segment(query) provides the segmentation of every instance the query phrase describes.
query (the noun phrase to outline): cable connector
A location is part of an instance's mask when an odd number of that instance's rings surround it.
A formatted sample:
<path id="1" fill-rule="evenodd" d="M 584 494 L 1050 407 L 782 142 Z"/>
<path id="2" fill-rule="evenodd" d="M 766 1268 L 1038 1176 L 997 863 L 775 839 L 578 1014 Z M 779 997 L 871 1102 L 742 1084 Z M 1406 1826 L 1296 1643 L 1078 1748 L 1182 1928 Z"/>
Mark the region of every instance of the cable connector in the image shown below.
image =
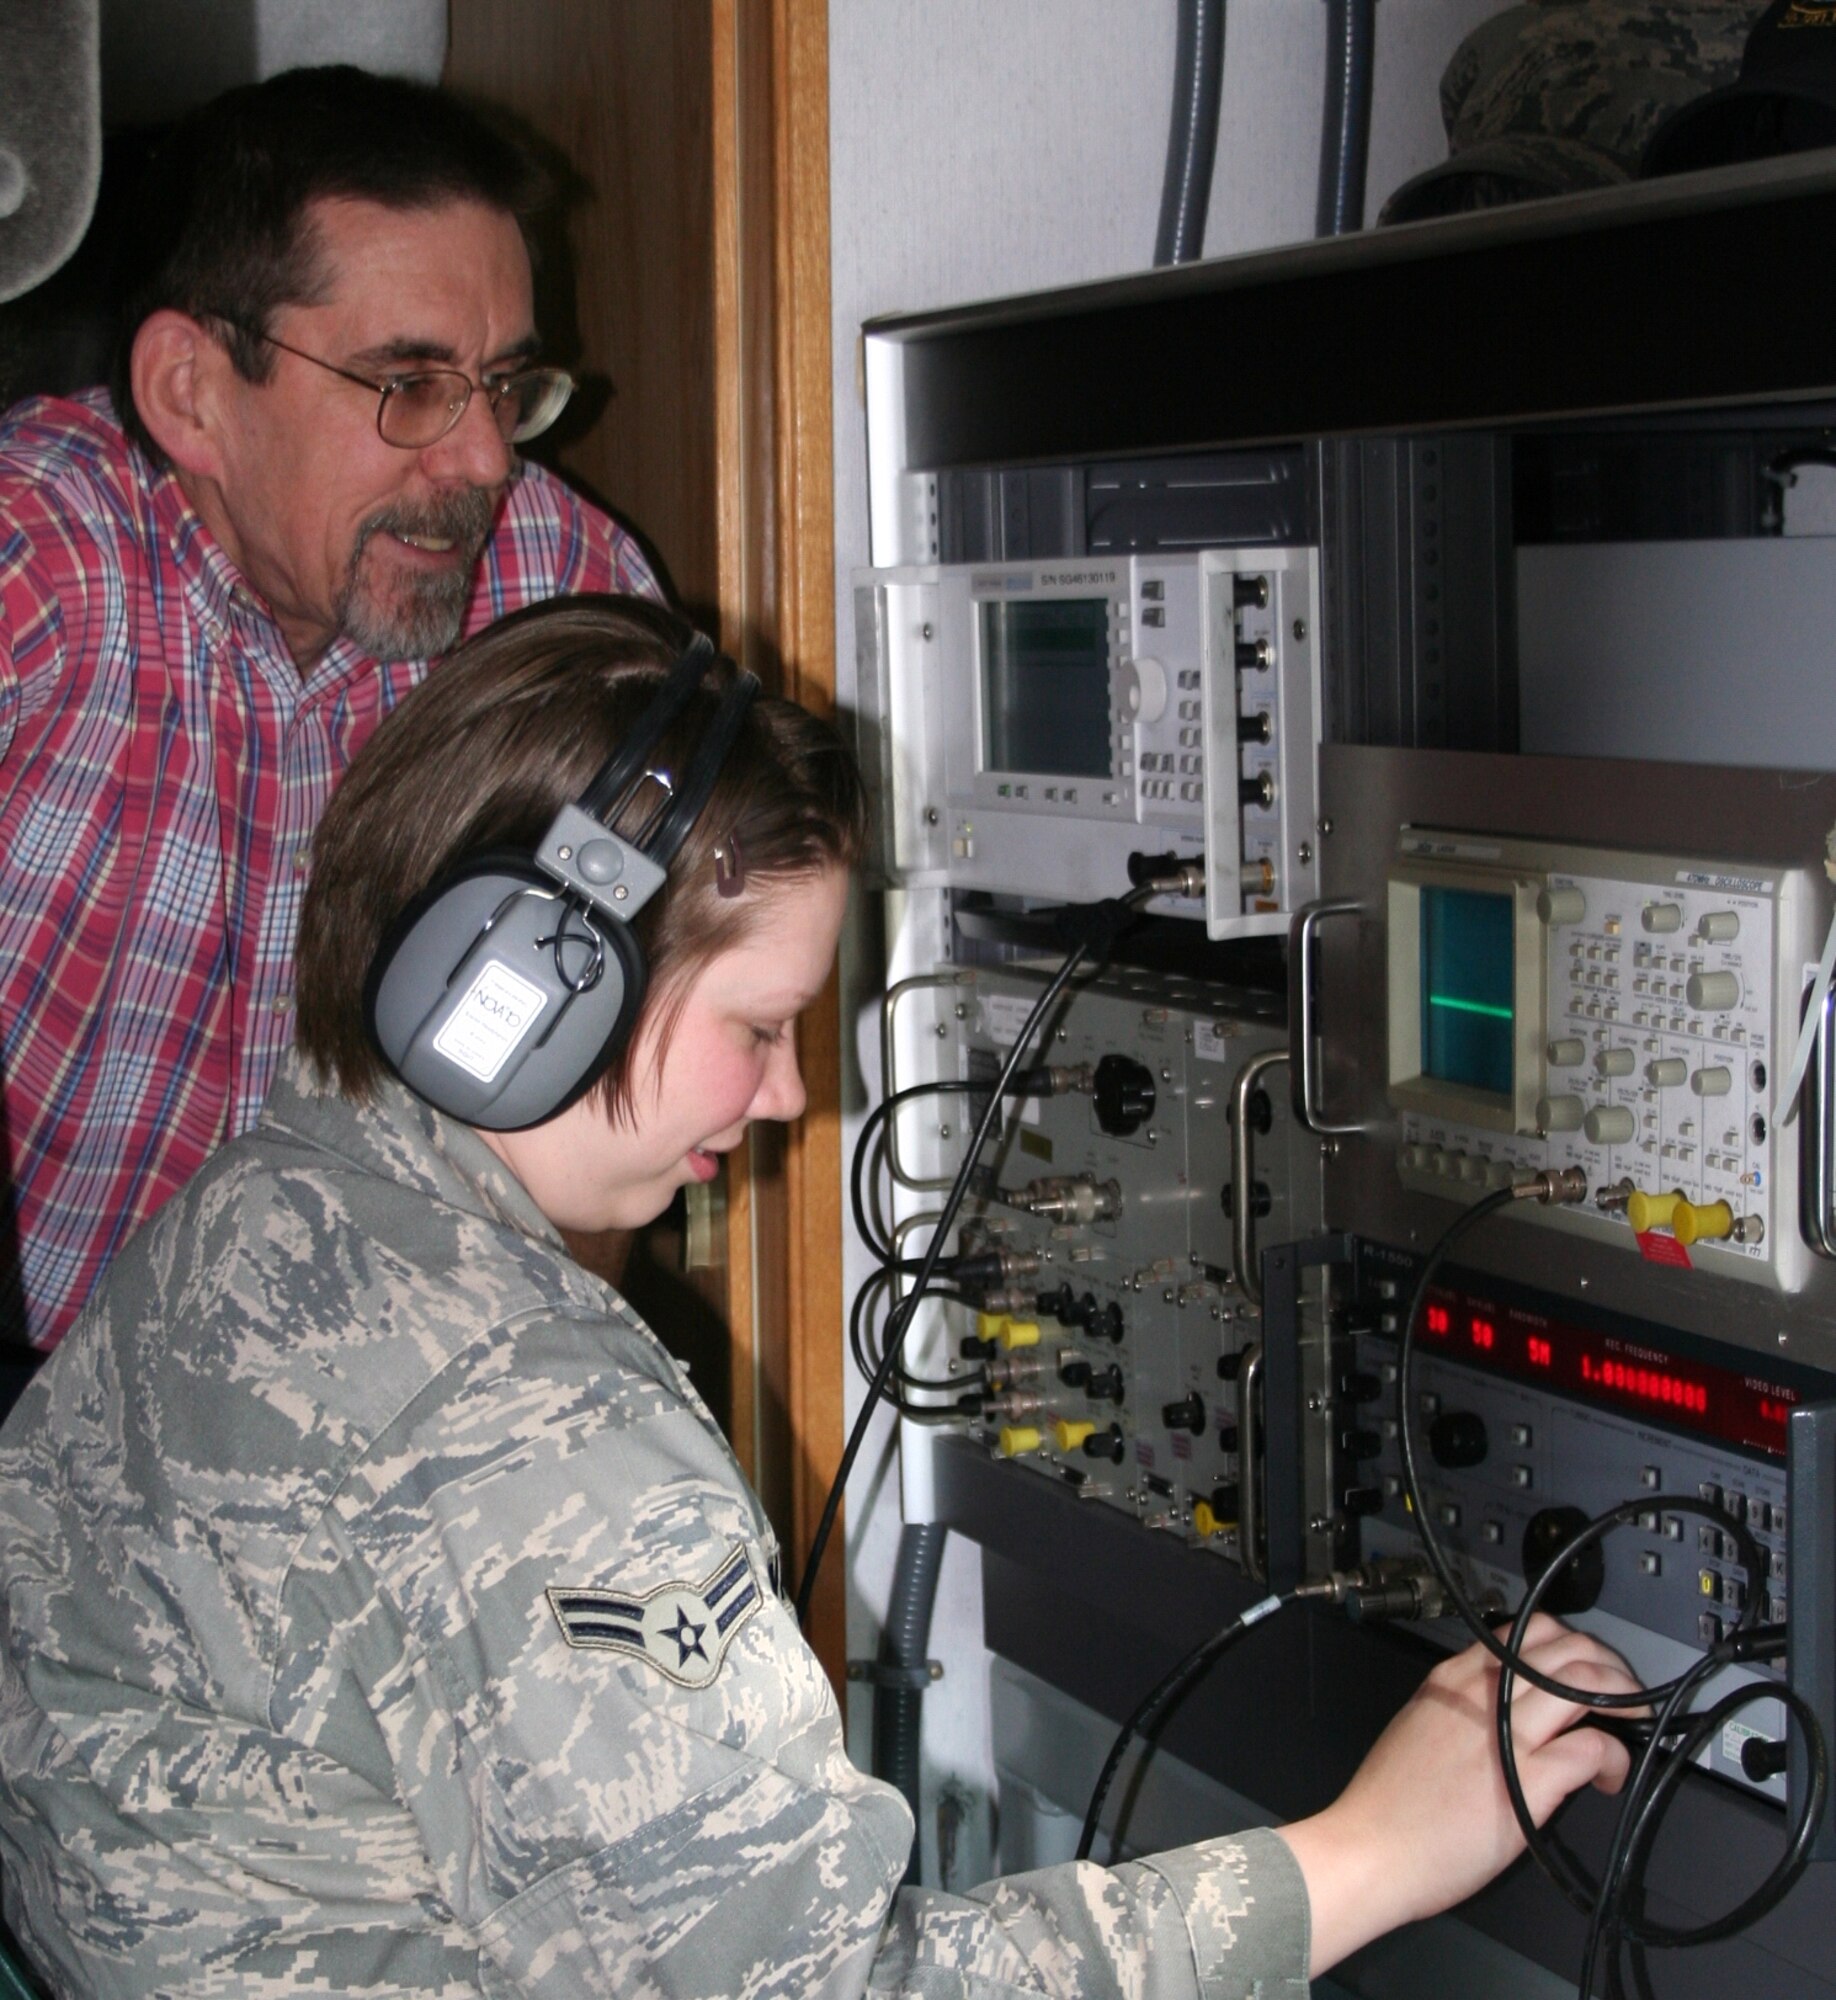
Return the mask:
<path id="1" fill-rule="evenodd" d="M 1578 1203 L 1585 1200 L 1588 1192 L 1586 1176 L 1580 1168 L 1569 1167 L 1543 1171 L 1511 1189 L 1513 1200 L 1535 1199 L 1544 1205 Z"/>
<path id="2" fill-rule="evenodd" d="M 1095 1091 L 1094 1070 L 1089 1063 L 1072 1065 L 1035 1065 L 1018 1070 L 1005 1087 L 1003 1095 L 1044 1097 L 1077 1093 L 1088 1095 Z"/>
<path id="3" fill-rule="evenodd" d="M 1783 1657 L 1787 1646 L 1787 1628 L 1784 1623 L 1758 1624 L 1748 1630 L 1731 1633 L 1722 1643 L 1721 1651 L 1730 1660 L 1746 1662 L 1771 1660 Z"/>
<path id="4" fill-rule="evenodd" d="M 1197 899 L 1205 896 L 1205 862 L 1200 858 L 1179 864 L 1174 869 L 1158 872 L 1150 878 L 1149 884 L 1156 894 L 1187 899 Z"/>
<path id="5" fill-rule="evenodd" d="M 1332 1571 L 1324 1578 L 1301 1585 L 1295 1593 L 1298 1598 L 1321 1601 L 1343 1608 L 1354 1622 L 1371 1623 L 1394 1619 L 1429 1620 L 1443 1616 L 1450 1606 L 1444 1590 L 1426 1564 L 1414 1558 L 1379 1558 L 1345 1571 Z"/>

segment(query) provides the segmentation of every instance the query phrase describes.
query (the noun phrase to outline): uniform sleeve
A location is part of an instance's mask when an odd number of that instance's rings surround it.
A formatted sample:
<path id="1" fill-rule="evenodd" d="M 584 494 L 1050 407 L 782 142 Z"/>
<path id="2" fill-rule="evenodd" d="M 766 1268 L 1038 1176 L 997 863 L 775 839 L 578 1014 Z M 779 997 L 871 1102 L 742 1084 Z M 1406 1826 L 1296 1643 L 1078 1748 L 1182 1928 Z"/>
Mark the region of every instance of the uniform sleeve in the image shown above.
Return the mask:
<path id="1" fill-rule="evenodd" d="M 1020 1993 L 1062 2000 L 1306 2000 L 1310 1919 L 1304 1882 L 1290 1850 L 1274 1833 L 1260 1830 L 1175 1850 L 1115 1868 L 1073 1863 L 996 1881 L 960 1899 L 926 1891 L 903 1891 L 874 1966 L 871 1994 L 973 1999 Z"/>
<path id="2" fill-rule="evenodd" d="M 352 1755 L 381 1740 L 442 1898 L 478 1949 L 480 1990 L 561 2000 L 643 1993 L 650 2000 L 741 2000 L 741 1996 L 1062 1996 L 1062 2000 L 1178 2000 L 1303 1993 L 1279 1968 L 1306 1962 L 1304 1898 L 1285 1848 L 1270 1836 L 1213 1844 L 1112 1871 L 1082 1865 L 998 1882 L 968 1897 L 896 1892 L 910 1847 L 911 1818 L 898 1794 L 850 1766 L 831 1690 L 775 1588 L 771 1533 L 730 1455 L 666 1356 L 635 1329 L 610 1354 L 589 1327 L 548 1319 L 481 1346 L 447 1371 L 369 1450 L 290 1584 L 294 1615 L 275 1704 L 288 1728 L 338 1756 L 342 1689 L 354 1678 L 368 1714 Z"/>

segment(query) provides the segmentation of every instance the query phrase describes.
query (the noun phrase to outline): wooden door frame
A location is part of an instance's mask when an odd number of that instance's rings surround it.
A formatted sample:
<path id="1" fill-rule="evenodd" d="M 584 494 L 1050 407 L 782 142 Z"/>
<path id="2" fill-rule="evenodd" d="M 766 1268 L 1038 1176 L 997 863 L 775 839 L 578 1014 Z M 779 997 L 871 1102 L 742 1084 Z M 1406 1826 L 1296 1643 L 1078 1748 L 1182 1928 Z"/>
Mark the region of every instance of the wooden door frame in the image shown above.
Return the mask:
<path id="1" fill-rule="evenodd" d="M 714 293 L 719 593 L 724 648 L 778 689 L 820 714 L 833 715 L 836 688 L 830 270 L 827 0 L 712 0 Z M 798 1025 L 799 1054 L 810 1102 L 801 1122 L 786 1133 L 756 1132 L 746 1172 L 733 1175 L 728 1212 L 729 1307 L 733 1341 L 733 1432 L 749 1471 L 786 1538 L 792 1575 L 799 1575 L 843 1446 L 841 1024 L 835 977 Z M 845 1579 L 839 1545 L 824 1566 L 806 1635 L 839 1691 L 845 1675 Z"/>

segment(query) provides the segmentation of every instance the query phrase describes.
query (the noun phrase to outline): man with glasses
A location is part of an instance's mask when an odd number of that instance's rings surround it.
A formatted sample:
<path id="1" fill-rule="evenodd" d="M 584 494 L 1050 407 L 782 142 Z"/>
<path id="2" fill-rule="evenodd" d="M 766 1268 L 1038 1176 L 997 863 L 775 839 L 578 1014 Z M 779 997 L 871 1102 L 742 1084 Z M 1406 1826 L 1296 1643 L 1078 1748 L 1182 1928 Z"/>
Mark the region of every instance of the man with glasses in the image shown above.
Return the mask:
<path id="1" fill-rule="evenodd" d="M 546 191 L 524 152 L 441 92 L 348 69 L 294 71 L 221 98 L 179 124 L 144 184 L 113 392 L 21 404 L 0 421 L 0 1062 L 7 1182 L 0 1211 L 0 1336 L 55 1343 L 123 1239 L 224 1140 L 252 1125 L 292 1031 L 293 941 L 312 833 L 333 785 L 380 718 L 464 635 L 506 611 L 562 592 L 657 589 L 631 539 L 514 450 L 554 422 L 574 385 L 540 359 L 524 225 Z"/>

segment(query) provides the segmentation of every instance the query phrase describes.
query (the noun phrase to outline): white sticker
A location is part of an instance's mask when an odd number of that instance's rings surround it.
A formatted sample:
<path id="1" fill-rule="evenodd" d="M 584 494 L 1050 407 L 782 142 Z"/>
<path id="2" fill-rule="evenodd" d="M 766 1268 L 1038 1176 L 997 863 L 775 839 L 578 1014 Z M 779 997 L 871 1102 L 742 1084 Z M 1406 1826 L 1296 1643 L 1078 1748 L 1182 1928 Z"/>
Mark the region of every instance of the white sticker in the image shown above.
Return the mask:
<path id="1" fill-rule="evenodd" d="M 490 958 L 481 969 L 432 1042 L 435 1051 L 482 1082 L 491 1083 L 548 1003 L 543 991 L 502 962 Z"/>
<path id="2" fill-rule="evenodd" d="M 988 994 L 981 998 L 982 1031 L 997 1045 L 1008 1046 L 1015 1041 L 1032 1010 L 1032 1004 L 1025 995 Z"/>
<path id="3" fill-rule="evenodd" d="M 1200 1059 L 1211 1062 L 1224 1062 L 1230 1060 L 1235 1037 L 1213 1022 L 1201 1021 L 1195 1023 L 1193 1035 L 1194 1054 Z"/>

